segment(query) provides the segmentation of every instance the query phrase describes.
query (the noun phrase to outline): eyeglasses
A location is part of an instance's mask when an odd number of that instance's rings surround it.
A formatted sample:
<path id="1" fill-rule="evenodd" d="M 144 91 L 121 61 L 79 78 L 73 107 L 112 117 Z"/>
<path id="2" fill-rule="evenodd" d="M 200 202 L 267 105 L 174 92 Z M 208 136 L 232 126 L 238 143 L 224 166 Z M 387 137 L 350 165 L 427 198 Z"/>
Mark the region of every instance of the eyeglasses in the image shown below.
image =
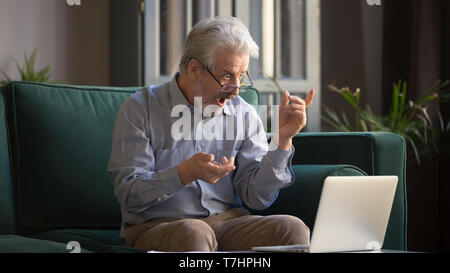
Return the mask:
<path id="1" fill-rule="evenodd" d="M 253 83 L 249 74 L 246 70 L 246 74 L 250 83 L 251 84 L 243 84 L 239 86 L 231 84 L 222 84 L 212 73 L 206 66 L 205 67 L 207 71 L 220 86 L 221 88 L 219 95 L 218 94 L 219 98 L 223 98 L 227 99 L 235 97 L 232 93 L 237 89 L 239 89 L 239 93 L 248 91 L 248 89 L 253 88 Z"/>

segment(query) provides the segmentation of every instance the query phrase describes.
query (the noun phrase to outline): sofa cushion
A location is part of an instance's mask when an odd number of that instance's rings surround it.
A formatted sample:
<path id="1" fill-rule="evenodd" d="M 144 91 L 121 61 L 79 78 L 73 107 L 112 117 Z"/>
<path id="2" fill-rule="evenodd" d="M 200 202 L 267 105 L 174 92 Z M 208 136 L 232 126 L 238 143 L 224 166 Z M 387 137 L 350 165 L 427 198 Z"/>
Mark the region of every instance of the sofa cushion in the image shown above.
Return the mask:
<path id="1" fill-rule="evenodd" d="M 278 214 L 287 214 L 299 217 L 306 225 L 312 229 L 318 208 L 323 185 L 325 178 L 329 176 L 363 176 L 367 175 L 364 171 L 357 167 L 350 165 L 293 165 L 291 170 L 295 173 L 296 180 L 294 184 L 287 188 L 280 190 L 279 194 L 277 199 L 271 207 L 261 212 L 256 211 L 252 211 L 253 213 L 257 213 L 265 215 Z"/>
<path id="2" fill-rule="evenodd" d="M 124 240 L 119 239 L 119 230 L 91 230 L 69 229 L 64 230 L 55 230 L 42 233 L 34 236 L 34 238 L 64 243 L 75 241 L 79 243 L 82 248 L 95 252 L 110 253 L 136 253 L 143 252 L 138 249 L 126 246 Z"/>
<path id="3" fill-rule="evenodd" d="M 0 253 L 70 253 L 74 249 L 67 247 L 67 243 L 61 243 L 43 240 L 30 238 L 25 237 L 16 235 L 0 235 Z M 91 251 L 86 250 L 81 248 L 79 253 L 90 253 Z"/>
<path id="4" fill-rule="evenodd" d="M 258 113 L 259 113 L 259 95 L 258 91 L 254 88 L 249 88 L 244 92 L 239 94 L 246 102 L 253 106 Z"/>
<path id="5" fill-rule="evenodd" d="M 3 87 L 0 91 L 0 220 L 0 234 L 11 234 L 15 232 L 15 226 L 14 203 L 10 171 L 9 151 L 8 144 L 8 135 L 6 117 L 6 107 L 4 98 Z"/>
<path id="6" fill-rule="evenodd" d="M 123 100 L 139 88 L 127 88 L 95 87 L 41 84 L 37 83 L 12 82 L 7 91 L 9 98 L 11 117 L 9 118 L 15 175 L 14 177 L 20 225 L 23 230 L 39 227 L 51 228 L 74 227 L 119 228 L 121 222 L 120 207 L 114 195 L 110 177 L 106 169 L 109 158 L 112 132 L 116 114 Z"/>

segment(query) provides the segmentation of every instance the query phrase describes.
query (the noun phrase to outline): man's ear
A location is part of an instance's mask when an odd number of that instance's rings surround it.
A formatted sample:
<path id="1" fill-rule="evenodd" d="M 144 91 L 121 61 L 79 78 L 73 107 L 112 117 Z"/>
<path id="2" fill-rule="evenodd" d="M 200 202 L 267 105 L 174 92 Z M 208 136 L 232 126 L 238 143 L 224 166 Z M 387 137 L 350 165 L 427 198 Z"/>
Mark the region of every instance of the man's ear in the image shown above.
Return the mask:
<path id="1" fill-rule="evenodd" d="M 192 58 L 189 62 L 187 68 L 187 73 L 191 79 L 198 79 L 203 71 L 203 65 L 196 59 Z"/>

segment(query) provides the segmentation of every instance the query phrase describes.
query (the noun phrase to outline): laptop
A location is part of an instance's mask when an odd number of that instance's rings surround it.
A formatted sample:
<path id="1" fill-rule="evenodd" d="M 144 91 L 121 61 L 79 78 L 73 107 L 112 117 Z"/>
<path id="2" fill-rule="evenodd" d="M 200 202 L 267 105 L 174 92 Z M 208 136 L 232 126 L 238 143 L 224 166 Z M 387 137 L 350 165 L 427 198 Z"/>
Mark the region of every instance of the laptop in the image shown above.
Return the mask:
<path id="1" fill-rule="evenodd" d="M 329 176 L 324 181 L 318 210 L 312 232 L 310 245 L 296 245 L 274 246 L 252 247 L 252 251 L 279 252 L 307 252 L 312 253 L 337 252 L 378 251 L 382 248 L 398 181 L 398 176 Z"/>

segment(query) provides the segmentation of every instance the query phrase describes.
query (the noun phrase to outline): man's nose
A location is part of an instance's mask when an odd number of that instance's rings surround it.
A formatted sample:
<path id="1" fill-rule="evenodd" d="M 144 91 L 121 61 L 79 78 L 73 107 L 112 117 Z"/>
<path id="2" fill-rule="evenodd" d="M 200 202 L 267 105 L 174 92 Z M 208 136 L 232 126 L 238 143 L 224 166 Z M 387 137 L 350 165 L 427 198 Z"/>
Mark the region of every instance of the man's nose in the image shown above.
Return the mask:
<path id="1" fill-rule="evenodd" d="M 239 88 L 237 88 L 233 90 L 232 94 L 235 96 L 237 96 L 239 93 Z M 238 79 L 236 79 L 232 84 L 236 86 L 240 86 L 240 80 Z"/>

